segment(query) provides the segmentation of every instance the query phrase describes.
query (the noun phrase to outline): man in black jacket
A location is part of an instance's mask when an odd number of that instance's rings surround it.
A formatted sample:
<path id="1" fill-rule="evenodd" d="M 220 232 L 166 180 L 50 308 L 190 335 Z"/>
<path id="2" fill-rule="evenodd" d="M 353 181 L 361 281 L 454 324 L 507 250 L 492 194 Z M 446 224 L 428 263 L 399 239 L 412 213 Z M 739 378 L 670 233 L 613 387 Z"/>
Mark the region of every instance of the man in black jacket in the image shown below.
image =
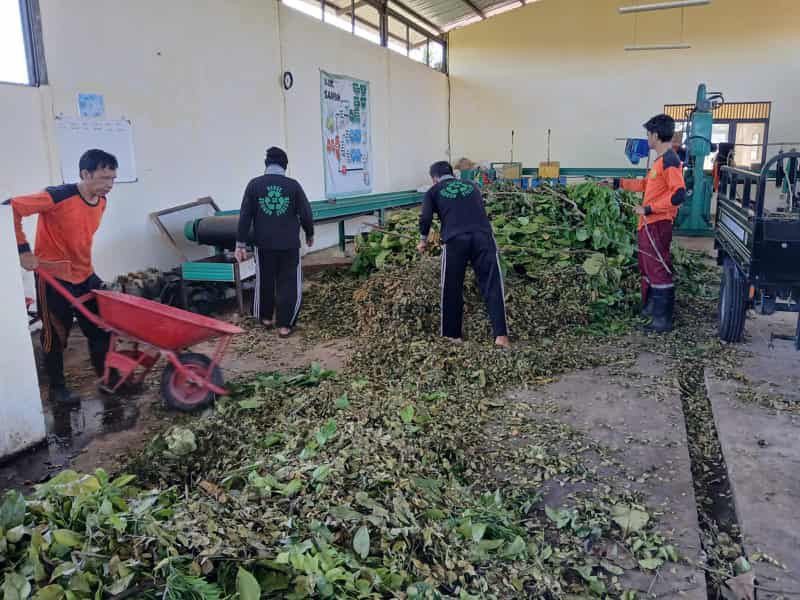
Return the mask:
<path id="1" fill-rule="evenodd" d="M 507 328 L 502 274 L 499 263 L 498 251 L 480 191 L 473 183 L 454 179 L 452 166 L 448 162 L 443 161 L 432 164 L 430 174 L 434 184 L 425 195 L 419 223 L 421 239 L 418 246 L 420 253 L 425 251 L 434 213 L 438 214 L 441 223 L 443 250 L 442 254 L 441 299 L 441 336 L 461 340 L 463 319 L 463 286 L 467 264 L 472 264 L 491 322 L 496 346 L 506 348 L 510 346 Z"/>
<path id="2" fill-rule="evenodd" d="M 236 257 L 241 262 L 247 257 L 246 244 L 252 227 L 256 264 L 256 284 L 254 300 L 254 316 L 266 326 L 271 327 L 277 323 L 280 337 L 284 338 L 289 336 L 299 313 L 302 297 L 302 280 L 300 258 L 300 227 L 304 230 L 307 246 L 312 247 L 314 233 L 312 213 L 308 199 L 299 183 L 285 175 L 289 159 L 283 150 L 273 147 L 267 150 L 265 163 L 266 169 L 265 174 L 250 181 L 245 191 L 240 213 L 237 238 Z"/>

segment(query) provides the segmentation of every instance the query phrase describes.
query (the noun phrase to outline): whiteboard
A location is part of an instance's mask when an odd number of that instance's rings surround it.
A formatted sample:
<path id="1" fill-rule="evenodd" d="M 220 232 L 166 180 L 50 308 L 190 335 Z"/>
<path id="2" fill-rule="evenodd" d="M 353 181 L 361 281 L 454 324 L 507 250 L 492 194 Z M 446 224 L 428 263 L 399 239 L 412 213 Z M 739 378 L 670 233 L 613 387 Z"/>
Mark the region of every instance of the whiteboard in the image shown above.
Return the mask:
<path id="1" fill-rule="evenodd" d="M 114 155 L 118 159 L 117 183 L 136 182 L 137 178 L 131 122 L 127 120 L 109 120 L 83 119 L 68 117 L 58 117 L 55 122 L 56 135 L 60 158 L 62 179 L 64 183 L 76 183 L 80 181 L 78 164 L 81 156 L 89 149 L 101 149 Z"/>

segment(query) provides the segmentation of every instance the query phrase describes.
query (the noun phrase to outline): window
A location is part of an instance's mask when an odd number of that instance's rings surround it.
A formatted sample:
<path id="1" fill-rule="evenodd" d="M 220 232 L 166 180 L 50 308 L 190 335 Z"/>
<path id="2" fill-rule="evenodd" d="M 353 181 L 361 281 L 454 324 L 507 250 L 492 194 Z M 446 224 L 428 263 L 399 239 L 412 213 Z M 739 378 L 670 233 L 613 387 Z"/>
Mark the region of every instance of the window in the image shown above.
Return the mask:
<path id="1" fill-rule="evenodd" d="M 44 54 L 41 44 L 40 28 L 38 22 L 38 0 L 0 0 L 0 82 L 28 85 L 37 85 L 46 83 L 46 76 L 43 59 Z"/>
<path id="2" fill-rule="evenodd" d="M 441 71 L 445 71 L 446 40 L 435 32 L 433 25 L 415 13 L 411 14 L 404 5 L 384 4 L 374 0 L 280 0 L 286 5 L 333 26 L 384 47 Z"/>
<path id="3" fill-rule="evenodd" d="M 733 164 L 739 168 L 759 170 L 764 160 L 767 144 L 771 106 L 771 102 L 754 102 L 750 103 L 726 103 L 714 110 L 711 140 L 711 144 L 728 143 L 734 145 Z M 678 131 L 685 131 L 687 115 L 695 105 L 666 105 L 664 112 L 676 119 Z M 712 152 L 704 161 L 704 169 L 708 170 L 712 168 L 716 152 Z"/>
<path id="4" fill-rule="evenodd" d="M 0 81 L 27 85 L 31 83 L 28 68 L 27 52 L 21 12 L 21 6 L 19 0 L 0 0 Z"/>

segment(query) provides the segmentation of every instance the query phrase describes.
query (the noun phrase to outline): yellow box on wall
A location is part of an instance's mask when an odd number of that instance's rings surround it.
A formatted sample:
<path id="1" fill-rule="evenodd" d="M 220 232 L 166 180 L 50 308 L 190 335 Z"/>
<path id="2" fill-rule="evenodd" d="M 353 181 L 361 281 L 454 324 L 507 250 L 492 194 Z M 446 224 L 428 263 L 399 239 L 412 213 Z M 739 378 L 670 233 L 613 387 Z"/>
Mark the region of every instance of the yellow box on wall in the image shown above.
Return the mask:
<path id="1" fill-rule="evenodd" d="M 541 179 L 558 179 L 560 174 L 560 162 L 556 161 L 549 162 L 543 162 L 539 163 L 538 172 L 538 177 Z"/>

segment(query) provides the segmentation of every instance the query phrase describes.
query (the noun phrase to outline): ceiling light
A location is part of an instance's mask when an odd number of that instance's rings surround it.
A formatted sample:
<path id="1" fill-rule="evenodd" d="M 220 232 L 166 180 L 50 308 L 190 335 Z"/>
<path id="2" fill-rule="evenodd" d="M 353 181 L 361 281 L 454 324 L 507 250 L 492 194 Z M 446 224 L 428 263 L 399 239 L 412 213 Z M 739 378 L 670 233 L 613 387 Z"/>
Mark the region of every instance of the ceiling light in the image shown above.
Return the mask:
<path id="1" fill-rule="evenodd" d="M 654 11 L 707 5 L 711 3 L 711 0 L 677 0 L 673 1 L 650 4 L 639 5 L 619 7 L 618 10 L 620 14 Z"/>

